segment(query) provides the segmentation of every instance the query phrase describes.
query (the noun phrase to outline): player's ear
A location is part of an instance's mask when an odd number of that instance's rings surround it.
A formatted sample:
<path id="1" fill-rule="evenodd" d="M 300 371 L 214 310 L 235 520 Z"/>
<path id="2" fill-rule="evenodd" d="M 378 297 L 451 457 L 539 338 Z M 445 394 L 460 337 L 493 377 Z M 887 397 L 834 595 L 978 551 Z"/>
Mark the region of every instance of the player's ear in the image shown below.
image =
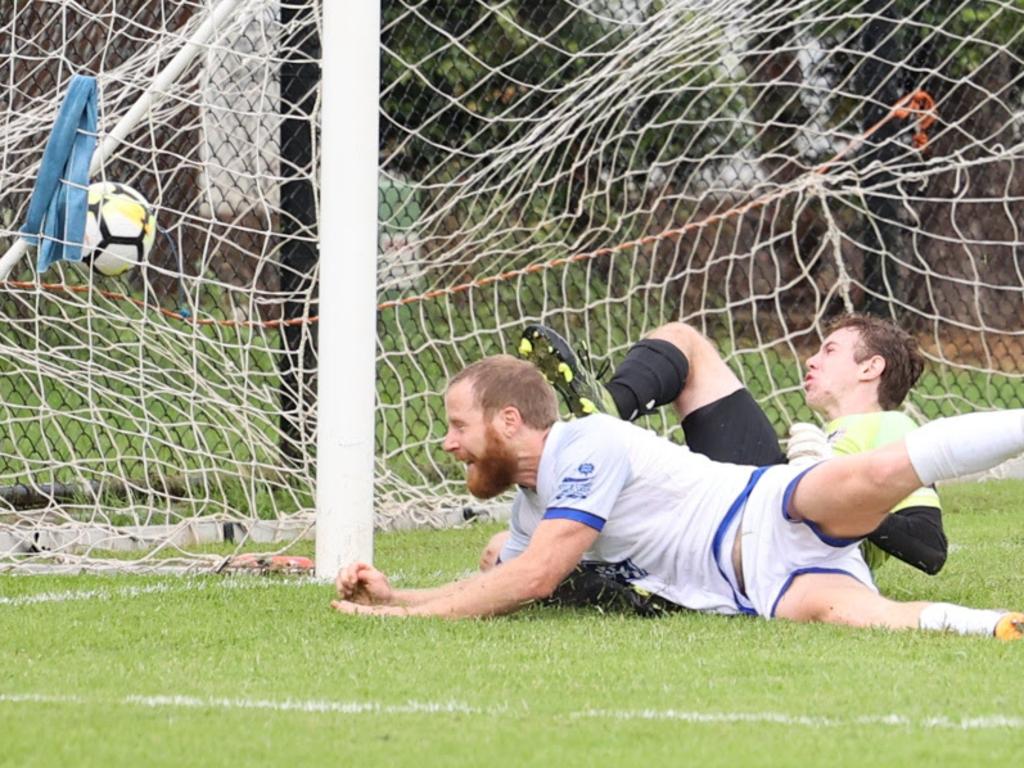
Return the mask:
<path id="1" fill-rule="evenodd" d="M 519 409 L 510 405 L 503 408 L 499 413 L 499 418 L 502 426 L 505 431 L 505 436 L 510 437 L 522 425 L 523 421 Z"/>
<path id="2" fill-rule="evenodd" d="M 872 380 L 880 378 L 886 367 L 886 360 L 880 355 L 872 355 L 861 364 L 862 375 L 864 380 Z"/>

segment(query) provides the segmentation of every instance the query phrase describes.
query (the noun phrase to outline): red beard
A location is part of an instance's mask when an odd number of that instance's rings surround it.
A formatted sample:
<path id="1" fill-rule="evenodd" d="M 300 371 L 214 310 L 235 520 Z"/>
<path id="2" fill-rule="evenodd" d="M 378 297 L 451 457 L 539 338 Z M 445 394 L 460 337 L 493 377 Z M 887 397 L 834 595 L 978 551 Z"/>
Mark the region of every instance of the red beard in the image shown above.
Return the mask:
<path id="1" fill-rule="evenodd" d="M 509 489 L 514 483 L 518 463 L 514 453 L 507 443 L 502 440 L 493 426 L 486 426 L 486 450 L 484 454 L 474 458 L 467 472 L 467 487 L 474 496 L 480 499 L 490 499 Z"/>

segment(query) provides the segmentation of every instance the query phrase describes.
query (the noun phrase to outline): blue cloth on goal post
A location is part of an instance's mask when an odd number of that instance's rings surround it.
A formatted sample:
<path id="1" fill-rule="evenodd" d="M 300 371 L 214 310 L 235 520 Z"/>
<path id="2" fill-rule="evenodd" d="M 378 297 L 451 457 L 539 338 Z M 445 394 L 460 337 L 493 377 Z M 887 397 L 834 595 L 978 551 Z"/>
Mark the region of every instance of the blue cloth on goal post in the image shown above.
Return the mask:
<path id="1" fill-rule="evenodd" d="M 87 219 L 89 168 L 97 141 L 98 106 L 97 85 L 94 77 L 74 75 L 69 84 L 67 92 L 56 119 L 45 149 L 21 234 L 30 245 L 38 245 L 37 269 L 40 273 L 59 260 L 80 261 Z"/>

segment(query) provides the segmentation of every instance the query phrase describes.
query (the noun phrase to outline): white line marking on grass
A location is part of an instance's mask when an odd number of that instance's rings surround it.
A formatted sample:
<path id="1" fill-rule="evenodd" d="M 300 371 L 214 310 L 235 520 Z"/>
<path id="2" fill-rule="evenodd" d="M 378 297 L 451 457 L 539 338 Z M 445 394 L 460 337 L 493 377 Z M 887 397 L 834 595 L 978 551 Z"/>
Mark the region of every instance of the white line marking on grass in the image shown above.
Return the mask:
<path id="1" fill-rule="evenodd" d="M 129 695 L 121 699 L 90 699 L 85 697 L 70 695 L 25 694 L 0 694 L 0 703 L 25 703 L 70 704 L 89 706 L 118 704 L 151 708 L 167 708 L 245 710 L 265 710 L 285 712 L 329 713 L 355 715 L 364 714 L 449 714 L 494 715 L 501 714 L 504 710 L 496 708 L 478 708 L 457 701 L 435 702 L 410 701 L 399 704 L 386 704 L 378 702 L 285 699 L 278 700 L 211 697 L 207 698 L 177 695 Z"/>
<path id="2" fill-rule="evenodd" d="M 280 700 L 176 695 L 129 695 L 119 699 L 27 693 L 23 694 L 0 694 L 0 704 L 38 703 L 49 704 L 70 704 L 90 707 L 116 705 L 141 707 L 228 710 L 258 710 L 282 712 L 322 713 L 348 715 L 382 714 L 510 716 L 514 718 L 531 714 L 528 708 L 502 706 L 478 707 L 452 700 L 439 702 L 409 701 L 396 704 L 368 701 L 305 700 L 288 698 Z M 562 714 L 570 720 L 672 721 L 696 725 L 735 724 L 763 724 L 812 729 L 853 727 L 866 725 L 933 730 L 975 731 L 982 730 L 1024 730 L 1024 718 L 997 715 L 953 718 L 943 716 L 918 718 L 896 715 L 837 717 L 798 715 L 774 712 L 700 712 L 670 709 L 618 710 L 589 709 Z M 553 714 L 545 712 L 546 719 Z"/>
<path id="3" fill-rule="evenodd" d="M 996 715 L 954 719 L 945 717 L 932 717 L 915 719 L 900 715 L 864 716 L 844 718 L 798 715 L 770 712 L 732 713 L 728 712 L 708 713 L 667 709 L 669 710 L 586 710 L 569 715 L 574 719 L 607 719 L 631 721 L 640 720 L 676 721 L 697 724 L 716 724 L 751 723 L 818 728 L 844 727 L 866 725 L 889 726 L 949 730 L 959 730 L 1024 729 L 1024 718 Z"/>
<path id="4" fill-rule="evenodd" d="M 248 578 L 194 581 L 160 583 L 146 586 L 131 586 L 118 589 L 68 590 L 60 592 L 49 592 L 13 597 L 0 597 L 0 607 L 6 606 L 15 607 L 24 605 L 94 600 L 102 601 L 115 599 L 130 598 L 151 594 L 196 592 L 211 588 L 234 589 L 247 589 L 268 588 L 280 586 L 304 586 L 315 582 L 308 580 L 264 580 L 257 577 Z"/>
<path id="5" fill-rule="evenodd" d="M 361 714 L 487 714 L 484 710 L 455 701 L 441 702 L 425 702 L 411 701 L 395 705 L 389 705 L 376 702 L 351 702 L 324 700 L 302 700 L 286 699 L 281 701 L 232 698 L 200 698 L 184 696 L 127 696 L 123 702 L 155 708 L 170 707 L 228 709 L 250 709 L 280 711 L 294 711 L 318 713 Z"/>
<path id="6" fill-rule="evenodd" d="M 133 597 L 145 594 L 151 594 L 175 591 L 169 584 L 157 584 L 140 587 L 129 587 L 117 590 L 69 590 L 61 592 L 49 592 L 13 597 L 0 597 L 0 606 L 16 606 L 43 603 L 51 603 L 93 600 L 107 600 L 123 597 Z"/>

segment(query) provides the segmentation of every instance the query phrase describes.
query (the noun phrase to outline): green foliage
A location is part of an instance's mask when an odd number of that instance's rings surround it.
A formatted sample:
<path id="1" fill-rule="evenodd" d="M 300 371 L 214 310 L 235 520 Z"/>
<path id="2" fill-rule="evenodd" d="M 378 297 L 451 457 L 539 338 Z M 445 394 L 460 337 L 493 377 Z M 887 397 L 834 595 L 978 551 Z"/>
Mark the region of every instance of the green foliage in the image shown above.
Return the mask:
<path id="1" fill-rule="evenodd" d="M 547 93 L 576 78 L 593 63 L 578 52 L 607 50 L 617 39 L 587 14 L 578 12 L 572 4 L 561 2 L 539 4 L 517 0 L 489 8 L 480 4 L 449 0 L 411 5 L 401 0 L 386 0 L 382 5 L 382 110 L 381 141 L 383 146 L 405 140 L 408 129 L 416 129 L 422 138 L 410 144 L 396 159 L 396 170 L 421 176 L 436 171 L 446 157 L 443 147 L 457 146 L 472 154 L 482 154 L 506 140 L 507 123 L 532 113 L 545 102 Z M 459 167 L 445 167 L 438 180 L 451 180 Z"/>
<path id="2" fill-rule="evenodd" d="M 737 121 L 745 108 L 737 86 L 718 63 L 726 43 L 723 26 L 715 23 L 692 49 L 682 49 L 653 69 L 642 60 L 651 45 L 635 38 L 638 27 L 563 0 L 541 3 L 515 1 L 493 6 L 451 1 L 413 5 L 393 0 L 383 3 L 381 156 L 384 173 L 423 186 L 415 204 L 407 204 L 389 187 L 382 199 L 389 228 L 414 210 L 431 211 L 448 204 L 445 196 L 492 162 L 507 164 L 507 179 L 486 182 L 487 189 L 452 206 L 450 214 L 415 231 L 426 240 L 437 237 L 433 280 L 445 285 L 571 255 L 566 250 L 586 251 L 649 234 L 649 212 L 643 210 L 647 174 L 657 165 L 663 178 L 685 181 L 708 155 L 738 152 L 753 136 Z M 485 231 L 487 244 L 474 249 L 471 272 L 444 269 L 448 248 L 460 243 L 462 235 L 450 240 L 455 226 L 460 233 Z M 637 80 L 625 101 L 609 103 L 607 92 L 612 83 L 607 60 L 619 56 L 619 67 L 638 66 Z M 685 26 L 700 18 L 691 11 L 654 3 L 636 11 L 642 16 L 663 15 L 663 22 Z M 693 214 L 691 202 L 678 201 L 675 215 L 682 220 Z M 538 127 L 564 113 L 554 128 L 537 135 Z"/>

